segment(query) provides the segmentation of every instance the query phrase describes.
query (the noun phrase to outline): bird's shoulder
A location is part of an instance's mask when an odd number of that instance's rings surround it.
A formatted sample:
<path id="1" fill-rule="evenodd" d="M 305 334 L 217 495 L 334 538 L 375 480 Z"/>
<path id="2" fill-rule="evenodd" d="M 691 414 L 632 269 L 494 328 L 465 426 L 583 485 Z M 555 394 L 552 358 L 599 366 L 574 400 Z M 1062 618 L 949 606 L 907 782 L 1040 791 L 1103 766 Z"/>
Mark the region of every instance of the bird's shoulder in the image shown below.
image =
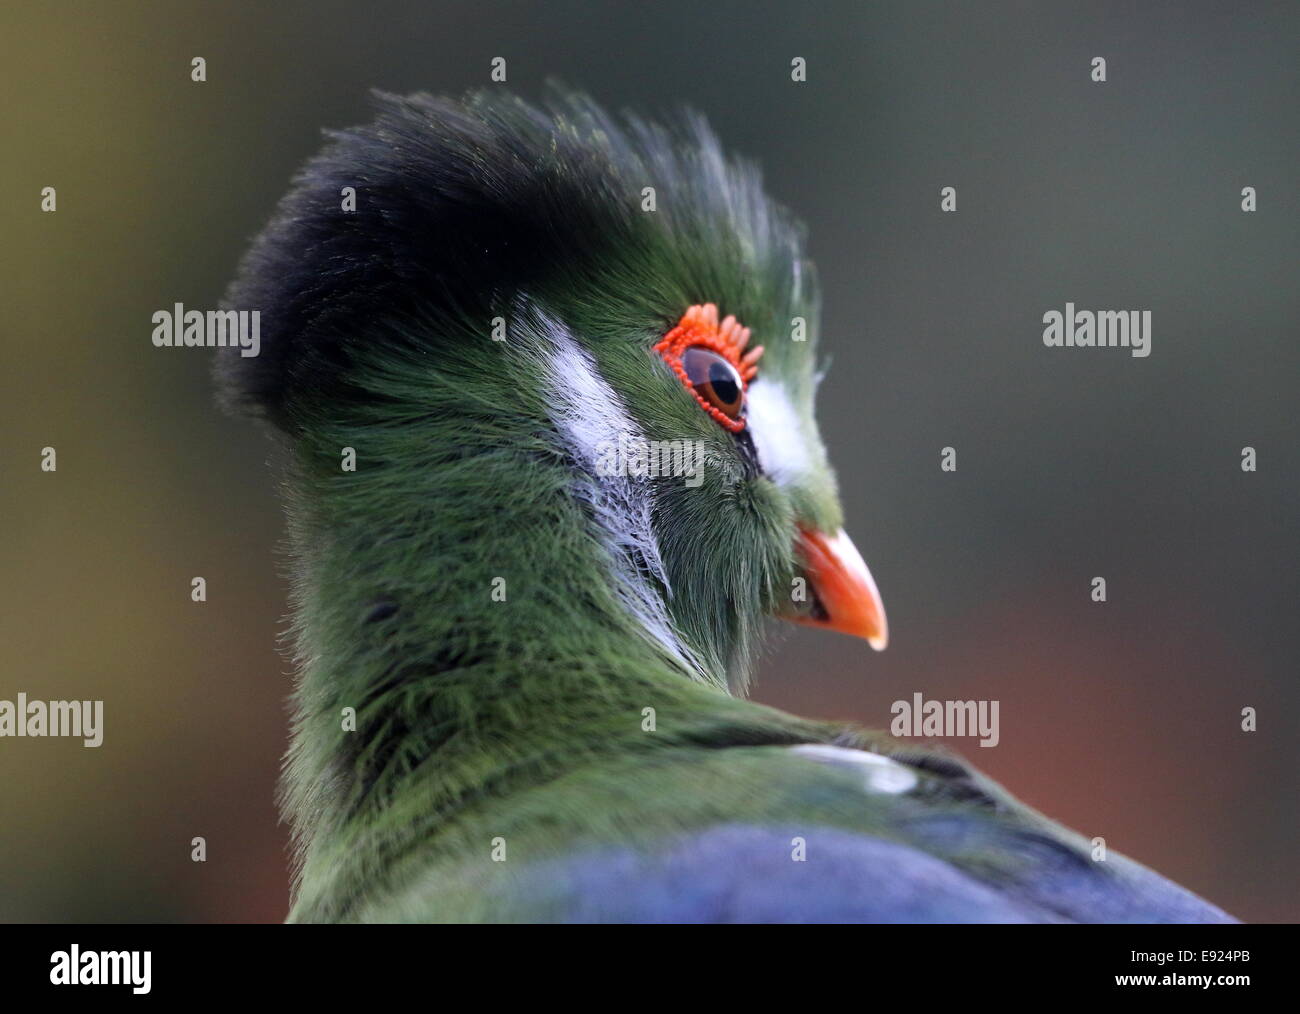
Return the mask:
<path id="1" fill-rule="evenodd" d="M 1193 922 L 1229 920 L 1219 909 L 1116 853 L 1099 860 L 1084 840 L 1041 817 L 954 756 L 848 730 L 834 742 L 672 751 L 666 756 L 631 758 L 577 772 L 517 797 L 474 832 L 480 841 L 476 854 L 425 871 L 362 916 L 387 920 L 461 919 L 600 922 Z"/>

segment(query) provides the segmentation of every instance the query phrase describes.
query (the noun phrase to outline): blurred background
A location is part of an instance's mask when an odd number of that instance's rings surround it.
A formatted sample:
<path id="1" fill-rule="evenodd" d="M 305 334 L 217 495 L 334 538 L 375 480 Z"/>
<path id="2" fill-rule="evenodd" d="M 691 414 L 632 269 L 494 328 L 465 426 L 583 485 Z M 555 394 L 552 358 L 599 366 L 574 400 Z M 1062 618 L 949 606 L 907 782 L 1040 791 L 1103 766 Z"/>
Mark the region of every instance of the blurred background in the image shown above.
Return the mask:
<path id="1" fill-rule="evenodd" d="M 707 114 L 727 145 L 762 162 L 771 192 L 807 220 L 825 294 L 823 347 L 832 360 L 818 410 L 840 476 L 849 526 L 885 593 L 894 640 L 885 654 L 815 631 L 778 631 L 758 679 L 757 698 L 804 714 L 887 726 L 894 699 L 1000 699 L 1001 744 L 951 744 L 1033 806 L 1178 880 L 1245 920 L 1297 920 L 1300 627 L 1297 218 L 1299 7 L 1281 4 L 582 4 L 562 2 L 9 3 L 0 12 L 0 292 L 0 698 L 104 699 L 106 736 L 99 750 L 61 739 L 0 739 L 0 920 L 277 921 L 287 913 L 286 833 L 273 804 L 291 679 L 277 644 L 286 609 L 272 443 L 251 423 L 223 418 L 211 401 L 208 351 L 154 349 L 150 314 L 175 302 L 210 309 L 297 166 L 321 145 L 319 130 L 367 120 L 369 87 L 456 93 L 487 82 L 492 57 L 508 58 L 508 87 L 533 98 L 553 75 L 609 104 L 654 114 L 689 104 Z M 1041 315 L 1071 300 L 1084 309 L 1152 309 L 1153 354 L 1043 348 Z M 207 604 L 190 602 L 191 576 L 207 577 Z M 40 212 L 42 187 L 57 187 L 58 212 Z M 208 862 L 189 861 L 194 835 L 208 839 Z M 957 188 L 957 213 L 939 211 L 943 186 Z M 1241 187 L 1257 188 L 1258 212 L 1241 212 Z M 57 447 L 58 473 L 38 468 L 45 445 Z M 1107 58 L 1107 83 L 1090 81 L 1092 57 Z M 1244 445 L 1258 449 L 1258 472 L 1240 470 Z M 942 447 L 957 448 L 957 472 L 939 470 Z M 207 82 L 190 82 L 192 57 L 207 59 Z M 1095 575 L 1109 582 L 1105 605 L 1088 596 Z M 1258 732 L 1240 731 L 1245 706 L 1258 709 Z M 793 57 L 807 59 L 807 83 L 791 83 Z"/>

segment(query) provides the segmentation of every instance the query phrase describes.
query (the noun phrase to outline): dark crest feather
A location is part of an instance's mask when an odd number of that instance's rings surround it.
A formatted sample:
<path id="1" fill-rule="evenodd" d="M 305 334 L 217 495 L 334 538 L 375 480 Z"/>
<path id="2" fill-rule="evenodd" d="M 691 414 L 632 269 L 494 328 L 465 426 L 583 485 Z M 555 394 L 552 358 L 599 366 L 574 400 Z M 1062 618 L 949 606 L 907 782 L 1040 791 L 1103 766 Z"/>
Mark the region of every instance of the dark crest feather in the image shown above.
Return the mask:
<path id="1" fill-rule="evenodd" d="M 365 126 L 329 133 L 329 144 L 299 172 L 275 214 L 244 258 L 223 302 L 229 308 L 261 311 L 261 355 L 244 359 L 232 348 L 218 358 L 219 397 L 227 407 L 265 416 L 291 429 L 286 407 L 302 391 L 317 391 L 345 374 L 377 315 L 390 320 L 444 313 L 480 315 L 564 265 L 569 270 L 618 244 L 636 243 L 649 218 L 692 243 L 707 222 L 728 230 L 748 261 L 758 249 L 784 278 L 798 280 L 801 239 L 795 226 L 768 204 L 755 169 L 725 160 L 708 126 L 694 116 L 679 135 L 634 119 L 615 120 L 586 98 L 556 91 L 543 109 L 499 91 L 475 91 L 459 102 L 419 93 L 405 98 L 377 92 L 378 117 Z M 661 215 L 640 214 L 640 189 L 649 179 L 660 189 Z M 344 187 L 356 188 L 356 211 L 341 211 Z"/>

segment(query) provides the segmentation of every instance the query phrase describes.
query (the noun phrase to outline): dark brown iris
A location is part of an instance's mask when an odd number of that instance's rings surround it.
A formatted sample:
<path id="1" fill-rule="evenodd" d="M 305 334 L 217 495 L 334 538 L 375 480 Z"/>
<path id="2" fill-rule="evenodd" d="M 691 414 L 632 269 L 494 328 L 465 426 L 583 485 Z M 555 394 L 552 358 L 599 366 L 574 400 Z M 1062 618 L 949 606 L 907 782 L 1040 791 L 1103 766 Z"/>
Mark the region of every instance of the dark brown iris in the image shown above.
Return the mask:
<path id="1" fill-rule="evenodd" d="M 740 375 L 732 364 L 720 354 L 703 347 L 691 347 L 684 350 L 681 360 L 682 366 L 695 391 L 704 401 L 732 419 L 739 417 L 744 402 L 744 392 Z"/>

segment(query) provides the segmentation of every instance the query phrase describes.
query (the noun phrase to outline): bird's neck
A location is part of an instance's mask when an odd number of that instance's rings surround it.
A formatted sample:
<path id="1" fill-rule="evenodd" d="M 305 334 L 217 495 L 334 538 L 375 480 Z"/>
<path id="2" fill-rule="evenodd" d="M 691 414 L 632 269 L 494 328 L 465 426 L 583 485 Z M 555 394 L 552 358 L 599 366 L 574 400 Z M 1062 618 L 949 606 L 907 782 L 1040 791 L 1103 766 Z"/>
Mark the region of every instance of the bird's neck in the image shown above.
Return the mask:
<path id="1" fill-rule="evenodd" d="M 331 432 L 327 427 L 298 442 L 288 485 L 295 578 L 294 624 L 301 669 L 285 796 L 307 868 L 329 866 L 327 855 L 399 847 L 398 840 L 429 831 L 484 794 L 554 775 L 576 760 L 607 749 L 631 749 L 698 733 L 692 722 L 732 722 L 730 707 L 753 708 L 722 693 L 651 631 L 620 591 L 585 505 L 572 494 L 570 469 L 523 433 L 507 451 L 379 428 Z M 341 469 L 349 445 L 356 450 L 355 472 Z M 754 720 L 737 711 L 739 725 Z"/>

